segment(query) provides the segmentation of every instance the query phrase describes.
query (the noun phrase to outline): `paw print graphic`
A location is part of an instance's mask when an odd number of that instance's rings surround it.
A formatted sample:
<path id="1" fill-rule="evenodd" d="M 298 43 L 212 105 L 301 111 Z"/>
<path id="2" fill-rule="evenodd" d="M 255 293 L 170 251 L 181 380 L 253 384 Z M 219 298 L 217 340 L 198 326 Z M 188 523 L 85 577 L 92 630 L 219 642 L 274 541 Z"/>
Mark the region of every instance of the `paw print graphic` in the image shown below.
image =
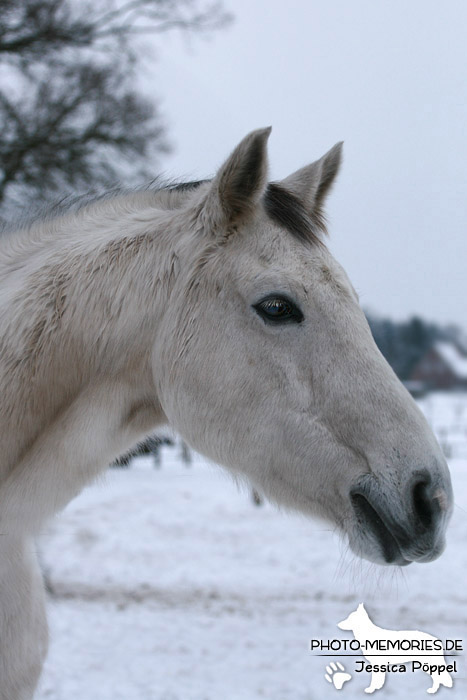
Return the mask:
<path id="1" fill-rule="evenodd" d="M 351 679 L 351 675 L 345 671 L 345 667 L 339 662 L 335 663 L 331 661 L 330 665 L 326 666 L 326 670 L 325 679 L 330 683 L 332 683 L 337 690 L 341 690 L 344 684 Z"/>

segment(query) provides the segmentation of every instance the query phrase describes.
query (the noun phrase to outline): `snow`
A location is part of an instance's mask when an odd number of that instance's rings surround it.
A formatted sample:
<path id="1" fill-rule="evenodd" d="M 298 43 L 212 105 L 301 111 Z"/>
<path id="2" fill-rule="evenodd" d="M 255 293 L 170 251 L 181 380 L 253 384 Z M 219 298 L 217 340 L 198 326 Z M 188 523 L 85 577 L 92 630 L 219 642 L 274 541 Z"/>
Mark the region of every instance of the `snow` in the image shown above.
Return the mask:
<path id="1" fill-rule="evenodd" d="M 457 348 L 452 343 L 443 341 L 437 341 L 434 346 L 436 350 L 454 374 L 460 379 L 467 379 L 467 357 L 461 354 Z"/>
<path id="2" fill-rule="evenodd" d="M 335 626 L 363 601 L 376 625 L 402 629 L 421 629 L 442 638 L 458 638 L 467 646 L 467 457 L 450 459 L 456 503 L 445 554 L 435 562 L 398 569 L 373 565 L 354 558 L 328 524 L 280 511 L 269 505 L 254 506 L 248 491 L 239 490 L 225 472 L 197 455 L 191 468 L 181 462 L 177 449 L 164 448 L 161 469 L 155 469 L 150 458 L 137 458 L 130 469 L 111 469 L 103 480 L 84 491 L 43 533 L 37 546 L 52 589 L 48 599 L 51 645 L 36 700 L 320 700 L 335 697 L 336 689 L 324 679 L 326 663 L 339 660 L 354 677 L 342 689 L 343 698 L 361 698 L 370 678 L 367 673 L 354 674 L 356 659 L 338 653 L 328 658 L 310 652 L 310 639 L 353 638 Z M 462 425 L 466 443 L 467 394 L 429 396 L 421 405 L 448 448 L 450 437 L 459 445 Z M 431 682 L 427 673 L 389 674 L 379 697 L 398 698 L 423 698 Z M 452 689 L 440 689 L 441 697 L 467 698 L 467 670 L 465 652 L 457 659 L 459 670 Z"/>

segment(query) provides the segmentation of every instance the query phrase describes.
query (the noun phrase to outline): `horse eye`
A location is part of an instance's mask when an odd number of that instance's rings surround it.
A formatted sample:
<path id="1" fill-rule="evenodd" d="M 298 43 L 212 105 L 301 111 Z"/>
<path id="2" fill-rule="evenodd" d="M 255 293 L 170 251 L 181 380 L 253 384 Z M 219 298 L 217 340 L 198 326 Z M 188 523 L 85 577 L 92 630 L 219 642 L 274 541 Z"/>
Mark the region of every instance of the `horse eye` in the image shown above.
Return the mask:
<path id="1" fill-rule="evenodd" d="M 291 322 L 300 323 L 303 319 L 303 315 L 299 308 L 290 300 L 281 296 L 269 296 L 252 306 L 255 310 L 266 322 L 278 324 L 279 323 Z"/>

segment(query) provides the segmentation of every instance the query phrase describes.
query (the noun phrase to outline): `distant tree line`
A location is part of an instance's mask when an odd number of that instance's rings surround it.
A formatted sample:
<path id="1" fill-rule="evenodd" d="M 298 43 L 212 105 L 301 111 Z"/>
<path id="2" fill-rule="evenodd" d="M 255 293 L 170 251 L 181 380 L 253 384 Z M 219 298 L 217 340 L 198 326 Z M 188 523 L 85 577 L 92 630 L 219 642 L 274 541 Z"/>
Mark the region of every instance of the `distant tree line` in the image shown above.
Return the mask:
<path id="1" fill-rule="evenodd" d="M 382 353 L 397 375 L 402 380 L 408 380 L 416 364 L 433 345 L 436 341 L 445 340 L 450 341 L 462 347 L 464 343 L 461 330 L 455 325 L 443 326 L 415 316 L 406 321 L 399 322 L 384 318 L 380 318 L 367 311 L 366 316 L 376 343 Z"/>

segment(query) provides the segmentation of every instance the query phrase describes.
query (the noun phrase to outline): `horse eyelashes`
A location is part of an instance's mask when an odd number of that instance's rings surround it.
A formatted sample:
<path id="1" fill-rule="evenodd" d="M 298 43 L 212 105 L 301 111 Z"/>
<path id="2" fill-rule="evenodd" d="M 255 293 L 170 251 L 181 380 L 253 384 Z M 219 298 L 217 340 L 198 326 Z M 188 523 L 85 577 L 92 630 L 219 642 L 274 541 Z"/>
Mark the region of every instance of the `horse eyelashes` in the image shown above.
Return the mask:
<path id="1" fill-rule="evenodd" d="M 303 314 L 297 305 L 291 300 L 283 296 L 271 295 L 252 306 L 258 314 L 267 323 L 277 325 L 287 323 L 300 323 L 303 319 Z"/>

